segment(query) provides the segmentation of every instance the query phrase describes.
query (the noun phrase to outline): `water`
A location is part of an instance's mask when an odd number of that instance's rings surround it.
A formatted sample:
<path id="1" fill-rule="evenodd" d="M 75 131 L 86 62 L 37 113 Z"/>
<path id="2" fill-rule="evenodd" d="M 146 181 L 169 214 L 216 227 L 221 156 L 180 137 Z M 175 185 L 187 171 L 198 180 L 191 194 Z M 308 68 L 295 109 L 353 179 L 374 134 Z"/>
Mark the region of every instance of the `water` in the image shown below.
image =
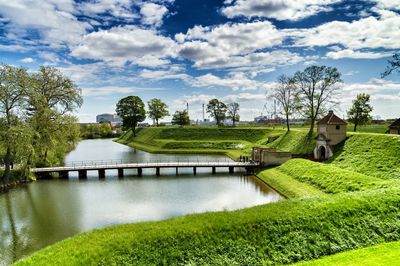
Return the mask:
<path id="1" fill-rule="evenodd" d="M 117 171 L 106 171 L 106 180 L 98 180 L 96 171 L 88 172 L 88 180 L 79 180 L 76 174 L 71 174 L 70 180 L 44 180 L 32 183 L 0 195 L 0 265 L 6 265 L 41 248 L 76 234 L 93 229 L 116 224 L 152 220 L 159 220 L 186 214 L 210 211 L 233 210 L 281 200 L 281 196 L 253 177 L 245 177 L 240 174 L 228 174 L 228 169 L 217 168 L 218 175 L 211 175 L 211 169 L 198 169 L 197 177 L 192 175 L 192 169 L 181 169 L 179 176 L 175 176 L 175 169 L 161 169 L 161 177 L 156 177 L 154 169 L 143 170 L 143 177 L 137 177 L 135 170 L 125 171 L 125 179 L 117 179 Z M 142 162 L 159 160 L 168 161 L 201 160 L 207 161 L 226 160 L 221 156 L 158 155 L 135 150 L 108 140 L 84 140 L 66 158 L 66 163 L 91 160 L 129 160 L 133 162 Z"/>

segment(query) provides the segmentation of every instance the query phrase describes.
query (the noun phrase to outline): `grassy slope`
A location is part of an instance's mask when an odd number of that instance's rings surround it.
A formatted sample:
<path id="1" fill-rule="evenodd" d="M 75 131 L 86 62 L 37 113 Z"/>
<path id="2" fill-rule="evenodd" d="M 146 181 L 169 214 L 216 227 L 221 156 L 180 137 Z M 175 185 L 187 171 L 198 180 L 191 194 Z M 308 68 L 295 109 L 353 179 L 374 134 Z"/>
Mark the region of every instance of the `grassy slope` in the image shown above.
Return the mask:
<path id="1" fill-rule="evenodd" d="M 308 128 L 300 128 L 298 129 L 293 129 L 289 132 L 280 133 L 279 138 L 272 142 L 266 145 L 267 147 L 276 148 L 281 151 L 291 152 L 294 154 L 309 154 L 313 152 L 315 145 L 315 134 L 310 138 L 308 135 Z"/>
<path id="2" fill-rule="evenodd" d="M 380 244 L 365 248 L 361 249 L 344 252 L 322 258 L 317 260 L 306 262 L 302 262 L 294 265 L 303 266 L 312 266 L 327 265 L 348 266 L 352 266 L 361 265 L 365 266 L 388 265 L 398 265 L 400 256 L 400 241 L 392 242 Z"/>
<path id="3" fill-rule="evenodd" d="M 284 173 L 276 169 L 272 168 L 271 169 L 263 170 L 258 172 L 257 176 L 264 181 L 270 186 L 288 198 L 305 198 L 319 196 L 323 196 L 325 193 L 310 185 L 299 181 L 289 175 Z"/>
<path id="4" fill-rule="evenodd" d="M 270 135 L 282 134 L 284 131 L 280 130 L 276 130 L 269 128 L 227 128 L 205 127 L 170 128 L 142 128 L 137 132 L 137 136 L 134 138 L 132 132 L 129 131 L 120 138 L 118 142 L 140 149 L 150 152 L 157 153 L 209 153 L 226 154 L 232 158 L 237 159 L 242 154 L 250 155 L 251 148 L 256 145 L 262 146 L 267 140 Z"/>
<path id="5" fill-rule="evenodd" d="M 278 167 L 277 170 L 284 173 L 301 182 L 309 184 L 326 193 L 338 193 L 372 189 L 385 188 L 390 187 L 394 183 L 389 181 L 388 181 L 347 170 L 345 170 L 329 165 L 324 164 L 303 159 L 293 159 Z"/>
<path id="6" fill-rule="evenodd" d="M 385 179 L 400 179 L 400 136 L 377 134 L 352 134 L 343 144 L 335 148 L 338 151 L 330 162 L 332 165 L 364 174 Z"/>
<path id="7" fill-rule="evenodd" d="M 383 242 L 400 239 L 400 214 L 395 206 L 400 204 L 400 191 L 395 190 L 386 192 L 370 191 L 335 195 L 328 197 L 284 201 L 274 204 L 264 205 L 232 212 L 222 212 L 191 215 L 170 220 L 158 222 L 139 223 L 112 227 L 79 235 L 51 246 L 18 263 L 20 265 L 86 265 L 91 264 L 112 265 L 158 265 L 162 264 L 175 265 L 183 264 L 202 265 L 249 265 L 289 263 L 316 258 L 347 250 Z"/>

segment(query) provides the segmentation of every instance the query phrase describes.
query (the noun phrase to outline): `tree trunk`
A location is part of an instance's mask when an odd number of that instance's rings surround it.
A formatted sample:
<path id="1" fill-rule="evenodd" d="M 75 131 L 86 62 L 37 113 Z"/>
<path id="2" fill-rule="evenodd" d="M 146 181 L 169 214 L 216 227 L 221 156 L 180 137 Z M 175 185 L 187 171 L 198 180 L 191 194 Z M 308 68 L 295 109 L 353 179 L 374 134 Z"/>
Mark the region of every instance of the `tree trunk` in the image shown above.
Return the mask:
<path id="1" fill-rule="evenodd" d="M 3 181 L 5 185 L 8 185 L 10 177 L 10 173 L 11 157 L 11 149 L 9 145 L 7 145 L 7 149 L 5 157 L 5 169 L 3 175 Z"/>
<path id="2" fill-rule="evenodd" d="M 136 125 L 133 125 L 133 129 L 132 129 L 134 137 L 136 137 L 136 131 L 135 133 Z"/>
<path id="3" fill-rule="evenodd" d="M 157 118 L 156 120 L 156 127 L 158 127 L 159 126 L 159 122 Z"/>
<path id="4" fill-rule="evenodd" d="M 355 123 L 354 126 L 354 132 L 356 132 L 357 128 L 357 123 Z"/>
<path id="5" fill-rule="evenodd" d="M 314 128 L 315 120 L 314 118 L 311 118 L 310 124 L 310 128 L 308 134 L 310 136 L 312 136 Z"/>
<path id="6" fill-rule="evenodd" d="M 289 116 L 290 115 L 286 114 L 286 121 L 287 129 L 288 133 L 290 130 L 289 120 Z"/>
<path id="7" fill-rule="evenodd" d="M 234 123 L 232 124 L 234 128 L 235 126 L 236 121 L 235 116 L 234 116 L 232 120 L 234 120 L 232 122 Z"/>

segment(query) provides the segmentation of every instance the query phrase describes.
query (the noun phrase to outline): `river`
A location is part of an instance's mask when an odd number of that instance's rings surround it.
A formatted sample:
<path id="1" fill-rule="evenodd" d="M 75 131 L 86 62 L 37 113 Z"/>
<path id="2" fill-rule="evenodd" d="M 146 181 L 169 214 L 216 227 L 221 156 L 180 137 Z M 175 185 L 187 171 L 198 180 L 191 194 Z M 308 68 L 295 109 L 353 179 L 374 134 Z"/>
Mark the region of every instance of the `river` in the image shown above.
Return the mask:
<path id="1" fill-rule="evenodd" d="M 191 169 L 181 170 L 177 177 L 174 169 L 162 169 L 159 177 L 155 176 L 154 169 L 143 170 L 143 177 L 137 177 L 135 170 L 127 170 L 123 179 L 117 178 L 117 171 L 106 171 L 106 179 L 99 180 L 96 171 L 88 172 L 88 180 L 79 180 L 76 173 L 71 174 L 69 180 L 40 180 L 12 190 L 7 193 L 0 194 L 0 265 L 7 265 L 46 246 L 79 233 L 93 229 L 116 224 L 165 219 L 186 214 L 212 211 L 233 210 L 282 200 L 281 196 L 254 177 L 243 176 L 239 173 L 229 174 L 227 169 L 217 169 L 217 175 L 211 175 L 211 169 L 198 169 L 197 175 L 193 176 Z M 227 160 L 224 156 L 202 155 L 174 155 L 152 154 L 137 150 L 114 142 L 110 139 L 82 140 L 75 150 L 68 154 L 65 160 L 66 164 L 78 161 L 101 160 L 128 160 L 132 162 L 163 161 L 188 161 L 199 160 L 208 161 Z"/>

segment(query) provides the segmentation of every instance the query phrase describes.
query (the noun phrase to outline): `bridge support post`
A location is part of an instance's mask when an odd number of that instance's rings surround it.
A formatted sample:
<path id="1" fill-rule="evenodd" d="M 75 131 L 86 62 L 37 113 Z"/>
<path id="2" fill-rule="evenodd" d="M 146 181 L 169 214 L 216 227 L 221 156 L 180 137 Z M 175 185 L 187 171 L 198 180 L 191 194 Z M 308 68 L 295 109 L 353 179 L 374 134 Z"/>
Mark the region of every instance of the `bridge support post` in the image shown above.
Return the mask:
<path id="1" fill-rule="evenodd" d="M 69 172 L 67 171 L 60 171 L 59 174 L 59 178 L 64 179 L 68 179 L 69 177 Z"/>
<path id="2" fill-rule="evenodd" d="M 195 167 L 193 167 L 193 174 L 196 175 L 197 173 L 197 168 Z"/>
<path id="3" fill-rule="evenodd" d="M 176 167 L 176 174 L 178 177 L 179 173 L 179 169 L 180 168 Z"/>
<path id="4" fill-rule="evenodd" d="M 79 170 L 78 173 L 79 179 L 86 179 L 87 177 L 87 171 L 85 170 Z"/>
<path id="5" fill-rule="evenodd" d="M 100 169 L 99 168 L 98 173 L 100 179 L 104 179 L 105 177 L 105 169 Z"/>
<path id="6" fill-rule="evenodd" d="M 124 176 L 124 170 L 125 169 L 122 168 L 118 169 L 118 176 L 119 178 L 123 178 Z"/>
<path id="7" fill-rule="evenodd" d="M 156 167 L 156 176 L 160 176 L 160 167 Z"/>
<path id="8" fill-rule="evenodd" d="M 254 169 L 251 167 L 246 167 L 246 174 L 250 175 L 253 174 L 254 174 Z"/>
<path id="9" fill-rule="evenodd" d="M 212 174 L 216 174 L 216 167 L 212 167 Z"/>
<path id="10" fill-rule="evenodd" d="M 234 173 L 234 167 L 232 166 L 230 167 L 229 168 L 229 173 Z"/>
<path id="11" fill-rule="evenodd" d="M 137 174 L 140 178 L 142 175 L 142 168 L 137 168 Z"/>

